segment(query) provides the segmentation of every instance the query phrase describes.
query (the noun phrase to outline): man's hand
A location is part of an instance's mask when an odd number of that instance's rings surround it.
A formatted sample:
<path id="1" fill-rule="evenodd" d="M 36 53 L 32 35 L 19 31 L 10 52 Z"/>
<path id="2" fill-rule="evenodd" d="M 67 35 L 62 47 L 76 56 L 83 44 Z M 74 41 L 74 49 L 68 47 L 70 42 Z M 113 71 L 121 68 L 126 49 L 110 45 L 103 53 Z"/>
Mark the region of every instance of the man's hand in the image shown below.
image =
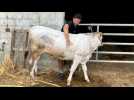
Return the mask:
<path id="1" fill-rule="evenodd" d="M 66 40 L 66 47 L 69 47 L 73 45 L 73 44 L 70 40 Z"/>
<path id="2" fill-rule="evenodd" d="M 69 36 L 69 26 L 70 25 L 66 24 L 64 26 L 64 35 L 66 42 L 66 47 L 70 47 L 73 43 L 70 41 Z"/>

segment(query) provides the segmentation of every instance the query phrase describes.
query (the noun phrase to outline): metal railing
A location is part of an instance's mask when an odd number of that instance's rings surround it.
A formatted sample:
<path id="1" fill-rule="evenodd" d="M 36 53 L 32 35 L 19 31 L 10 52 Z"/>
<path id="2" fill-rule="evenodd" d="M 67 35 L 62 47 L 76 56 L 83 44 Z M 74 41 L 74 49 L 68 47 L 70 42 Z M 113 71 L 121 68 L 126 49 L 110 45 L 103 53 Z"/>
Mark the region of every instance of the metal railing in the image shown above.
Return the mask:
<path id="1" fill-rule="evenodd" d="M 97 49 L 94 53 L 96 53 L 96 59 L 94 60 L 88 60 L 91 62 L 102 62 L 117 63 L 134 63 L 134 61 L 130 61 L 126 60 L 128 61 L 124 60 L 126 61 L 120 60 L 104 60 L 98 59 L 99 55 L 97 54 L 109 54 L 124 55 L 134 55 L 134 52 L 121 52 L 109 51 L 111 52 L 107 51 L 99 51 L 98 48 Z M 94 23 L 96 24 L 79 24 L 82 26 L 96 26 L 97 28 L 97 32 L 99 32 L 100 28 L 100 26 L 116 26 L 117 27 L 118 26 L 125 27 L 123 26 L 128 27 L 134 27 L 134 24 L 100 24 Z M 134 36 L 134 33 L 105 33 L 102 35 L 107 36 Z M 106 45 L 121 45 L 134 46 L 134 43 L 127 43 L 113 42 L 104 42 L 101 44 Z"/>

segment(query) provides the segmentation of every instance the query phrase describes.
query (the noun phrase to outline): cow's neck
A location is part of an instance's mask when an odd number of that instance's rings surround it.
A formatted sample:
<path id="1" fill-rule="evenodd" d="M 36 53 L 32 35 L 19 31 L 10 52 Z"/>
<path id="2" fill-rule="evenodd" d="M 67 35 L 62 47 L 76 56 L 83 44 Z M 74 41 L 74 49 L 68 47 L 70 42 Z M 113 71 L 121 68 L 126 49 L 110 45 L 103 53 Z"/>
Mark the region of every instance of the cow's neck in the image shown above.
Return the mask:
<path id="1" fill-rule="evenodd" d="M 101 43 L 101 42 L 98 37 L 95 37 L 91 39 L 93 40 L 89 42 L 91 42 L 91 46 L 92 50 L 93 51 L 97 49 Z"/>

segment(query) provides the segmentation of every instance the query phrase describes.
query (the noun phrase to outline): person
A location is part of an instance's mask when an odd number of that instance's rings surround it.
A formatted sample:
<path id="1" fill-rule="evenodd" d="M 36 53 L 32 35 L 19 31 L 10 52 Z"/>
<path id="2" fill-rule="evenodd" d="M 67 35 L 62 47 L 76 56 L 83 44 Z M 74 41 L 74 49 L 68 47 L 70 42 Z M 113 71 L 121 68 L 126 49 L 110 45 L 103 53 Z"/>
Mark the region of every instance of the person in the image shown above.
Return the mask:
<path id="1" fill-rule="evenodd" d="M 66 45 L 67 47 L 71 45 L 71 42 L 69 38 L 69 33 L 76 34 L 80 33 L 79 27 L 80 21 L 81 23 L 81 18 L 82 18 L 81 14 L 76 14 L 73 16 L 73 20 L 68 22 L 69 23 L 64 24 L 61 30 L 63 33 L 64 31 L 64 36 L 66 41 Z"/>
<path id="2" fill-rule="evenodd" d="M 80 32 L 79 24 L 80 24 L 82 18 L 81 14 L 78 13 L 74 15 L 72 20 L 67 23 L 64 24 L 61 30 L 63 33 L 64 31 L 64 35 L 66 42 L 66 46 L 67 48 L 72 45 L 73 45 L 72 41 L 70 40 L 69 33 L 74 34 L 79 34 Z M 63 79 L 64 77 L 63 71 L 64 67 L 64 64 L 69 62 L 66 61 L 58 60 L 58 61 L 60 72 L 58 75 L 60 79 Z"/>

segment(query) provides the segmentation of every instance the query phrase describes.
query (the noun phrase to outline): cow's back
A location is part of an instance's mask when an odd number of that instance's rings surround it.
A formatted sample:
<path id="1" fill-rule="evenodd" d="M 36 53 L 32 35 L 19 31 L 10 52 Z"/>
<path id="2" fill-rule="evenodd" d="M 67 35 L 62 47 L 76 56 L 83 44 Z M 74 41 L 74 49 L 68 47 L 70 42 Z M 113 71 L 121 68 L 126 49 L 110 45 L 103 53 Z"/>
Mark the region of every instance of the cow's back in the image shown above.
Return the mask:
<path id="1" fill-rule="evenodd" d="M 39 37 L 39 38 L 45 35 L 50 36 L 58 36 L 62 34 L 63 33 L 57 30 L 52 29 L 52 28 L 41 26 L 33 26 L 30 30 L 30 32 L 33 34 L 31 34 L 33 38 L 35 38 Z"/>
<path id="2" fill-rule="evenodd" d="M 52 28 L 41 26 L 34 26 L 29 30 L 30 32 L 30 36 L 31 40 L 32 40 L 38 44 L 40 44 L 41 46 L 41 44 L 45 45 L 47 42 L 49 45 L 50 41 L 51 43 L 55 41 L 54 40 L 58 37 L 62 37 L 60 36 L 64 34 L 63 33 L 57 30 L 52 29 Z"/>

